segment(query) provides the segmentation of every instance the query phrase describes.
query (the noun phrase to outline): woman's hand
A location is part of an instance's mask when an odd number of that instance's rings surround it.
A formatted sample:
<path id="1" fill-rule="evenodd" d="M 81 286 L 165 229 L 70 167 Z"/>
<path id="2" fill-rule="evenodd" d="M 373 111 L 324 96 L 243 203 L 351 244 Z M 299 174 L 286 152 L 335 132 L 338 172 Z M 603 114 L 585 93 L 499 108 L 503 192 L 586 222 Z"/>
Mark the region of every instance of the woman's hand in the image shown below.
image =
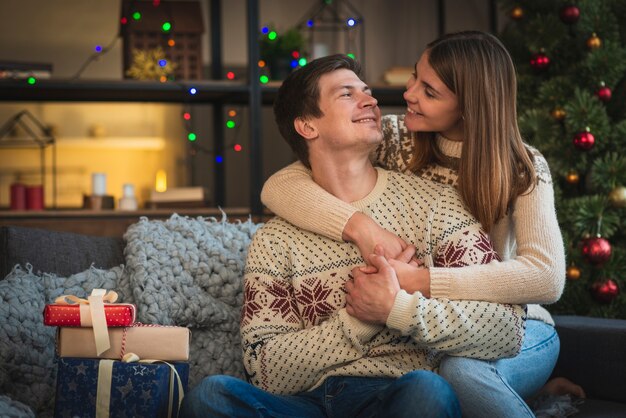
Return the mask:
<path id="1" fill-rule="evenodd" d="M 422 267 L 423 263 L 417 260 L 413 257 L 415 253 L 415 247 L 411 245 L 404 250 L 397 259 L 390 259 L 386 257 L 386 253 L 382 247 L 377 245 L 374 250 L 374 254 L 387 258 L 389 264 L 395 272 L 401 288 L 410 294 L 414 293 L 418 291 L 425 297 L 430 298 L 430 274 L 427 268 Z M 377 271 L 376 267 L 371 264 L 358 269 L 364 273 L 371 274 Z"/>
<path id="2" fill-rule="evenodd" d="M 384 229 L 368 216 L 360 212 L 356 212 L 347 222 L 343 232 L 343 239 L 356 244 L 363 258 L 367 260 L 370 254 L 374 254 L 374 248 L 378 245 L 382 246 L 386 257 L 397 259 L 409 246 L 406 242 L 396 235 Z"/>

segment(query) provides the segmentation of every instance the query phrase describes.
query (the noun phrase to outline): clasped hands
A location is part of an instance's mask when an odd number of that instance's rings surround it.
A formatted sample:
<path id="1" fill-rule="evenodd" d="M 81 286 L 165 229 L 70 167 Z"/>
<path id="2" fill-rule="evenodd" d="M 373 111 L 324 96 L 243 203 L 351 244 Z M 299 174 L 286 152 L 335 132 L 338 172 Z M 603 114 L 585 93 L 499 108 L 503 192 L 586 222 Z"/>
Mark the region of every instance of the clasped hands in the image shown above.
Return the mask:
<path id="1" fill-rule="evenodd" d="M 380 324 L 385 324 L 394 304 L 397 293 L 402 289 L 410 293 L 421 291 L 428 298 L 430 281 L 425 285 L 424 272 L 428 275 L 428 270 L 420 267 L 420 263 L 414 258 L 415 252 L 415 247 L 408 244 L 396 258 L 386 258 L 383 246 L 375 245 L 374 253 L 368 256 L 369 265 L 356 267 L 351 271 L 352 277 L 346 284 L 346 307 L 347 313 L 365 322 Z"/>

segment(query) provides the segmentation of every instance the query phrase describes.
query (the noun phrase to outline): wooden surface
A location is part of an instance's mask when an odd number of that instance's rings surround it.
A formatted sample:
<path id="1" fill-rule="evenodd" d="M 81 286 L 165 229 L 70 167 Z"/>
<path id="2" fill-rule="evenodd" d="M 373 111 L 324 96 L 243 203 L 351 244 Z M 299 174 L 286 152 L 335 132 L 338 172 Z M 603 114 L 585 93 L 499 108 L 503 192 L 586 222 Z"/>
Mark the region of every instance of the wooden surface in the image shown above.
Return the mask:
<path id="1" fill-rule="evenodd" d="M 199 216 L 206 217 L 214 217 L 218 220 L 222 220 L 222 211 L 218 208 L 192 208 L 190 209 L 142 209 L 135 211 L 105 210 L 85 210 L 81 209 L 71 210 L 19 211 L 0 211 L 0 226 L 19 226 L 85 234 L 85 235 L 122 237 L 129 225 L 137 222 L 143 215 L 149 219 L 168 219 L 173 213 L 194 218 Z M 223 208 L 229 221 L 241 220 L 246 221 L 250 216 L 250 208 Z M 270 219 L 272 215 L 268 212 L 262 216 L 251 217 L 254 222 L 264 222 Z"/>

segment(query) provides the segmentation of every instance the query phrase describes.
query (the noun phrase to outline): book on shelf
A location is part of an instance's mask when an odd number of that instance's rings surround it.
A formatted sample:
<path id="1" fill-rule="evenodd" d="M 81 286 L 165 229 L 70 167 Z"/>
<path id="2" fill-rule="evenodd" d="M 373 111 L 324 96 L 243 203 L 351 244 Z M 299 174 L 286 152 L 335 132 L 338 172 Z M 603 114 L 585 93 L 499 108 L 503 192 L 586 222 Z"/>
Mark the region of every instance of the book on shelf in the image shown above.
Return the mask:
<path id="1" fill-rule="evenodd" d="M 52 74 L 53 66 L 51 63 L 36 63 L 30 62 L 8 61 L 0 60 L 0 79 L 25 79 L 31 77 L 46 79 L 50 78 Z"/>
<path id="2" fill-rule="evenodd" d="M 208 206 L 209 200 L 209 192 L 207 188 L 201 187 L 181 187 L 177 188 L 170 188 L 162 192 L 151 190 L 150 199 L 147 206 L 154 209 L 159 208 L 179 208 L 204 207 Z"/>

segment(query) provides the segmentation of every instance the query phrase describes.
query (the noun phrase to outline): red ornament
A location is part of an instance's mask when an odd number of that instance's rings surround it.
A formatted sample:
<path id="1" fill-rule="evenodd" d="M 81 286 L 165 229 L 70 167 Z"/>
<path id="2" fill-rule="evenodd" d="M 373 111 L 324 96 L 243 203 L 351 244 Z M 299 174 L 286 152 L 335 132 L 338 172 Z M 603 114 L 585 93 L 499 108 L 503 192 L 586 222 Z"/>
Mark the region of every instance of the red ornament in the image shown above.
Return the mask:
<path id="1" fill-rule="evenodd" d="M 542 52 L 539 52 L 532 55 L 530 60 L 530 64 L 534 69 L 539 70 L 546 70 L 550 63 L 550 59 L 549 58 L 546 54 Z"/>
<path id="2" fill-rule="evenodd" d="M 560 13 L 560 17 L 563 22 L 567 24 L 573 24 L 577 22 L 580 17 L 580 9 L 573 5 L 566 5 L 561 9 Z"/>
<path id="3" fill-rule="evenodd" d="M 575 147 L 582 151 L 587 151 L 594 147 L 595 140 L 594 136 L 588 131 L 584 131 L 576 134 L 573 139 L 573 143 Z"/>
<path id="4" fill-rule="evenodd" d="M 600 265 L 608 261 L 611 256 L 612 248 L 608 240 L 600 237 L 596 237 L 594 238 L 589 238 L 583 241 L 582 248 L 582 257 L 588 262 L 593 265 Z"/>
<path id="5" fill-rule="evenodd" d="M 600 88 L 596 91 L 596 95 L 601 101 L 606 102 L 610 101 L 612 94 L 612 93 L 611 89 L 602 84 Z"/>
<path id="6" fill-rule="evenodd" d="M 591 285 L 591 291 L 593 296 L 598 302 L 605 303 L 609 303 L 615 299 L 619 295 L 620 291 L 617 283 L 613 280 L 609 278 L 610 279 L 602 279 L 595 282 Z"/>

